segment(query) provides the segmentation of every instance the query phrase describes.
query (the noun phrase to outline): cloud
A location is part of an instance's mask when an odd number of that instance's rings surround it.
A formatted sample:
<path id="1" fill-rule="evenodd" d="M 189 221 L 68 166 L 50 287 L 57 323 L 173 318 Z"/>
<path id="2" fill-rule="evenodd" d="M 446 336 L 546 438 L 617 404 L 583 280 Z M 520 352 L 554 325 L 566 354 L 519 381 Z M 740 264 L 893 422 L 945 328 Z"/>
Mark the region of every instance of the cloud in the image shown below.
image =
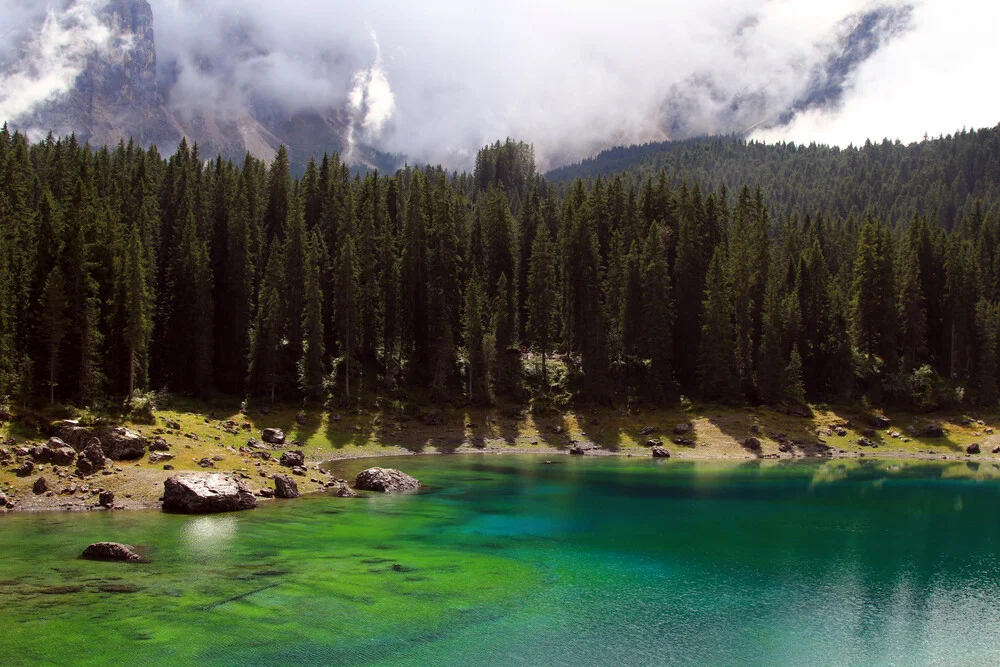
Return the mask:
<path id="1" fill-rule="evenodd" d="M 881 48 L 845 81 L 845 94 L 839 107 L 831 109 L 812 109 L 798 115 L 787 125 L 756 133 L 755 138 L 767 141 L 817 142 L 839 145 L 862 144 L 867 140 L 880 141 L 884 138 L 909 142 L 921 140 L 925 134 L 934 137 L 959 130 L 993 126 L 1000 122 L 1000 88 L 992 84 L 992 64 L 1000 60 L 1000 41 L 996 37 L 996 26 L 1000 24 L 1000 5 L 972 0 L 932 1 L 924 0 L 916 4 L 910 30 Z"/>
<path id="2" fill-rule="evenodd" d="M 48 9 L 37 32 L 27 33 L 21 29 L 39 14 L 28 10 L 24 3 L 6 3 L 0 7 L 0 12 L 13 19 L 4 44 L 0 51 L 7 59 L 5 73 L 0 76 L 0 119 L 15 119 L 25 116 L 41 105 L 54 101 L 71 90 L 91 54 L 105 50 L 112 44 L 114 35 L 102 21 L 99 14 L 108 0 L 77 0 L 66 7 L 58 10 Z"/>
<path id="3" fill-rule="evenodd" d="M 973 7 L 972 0 L 916 0 L 914 5 L 894 0 L 621 0 L 615 3 L 580 0 L 516 0 L 489 4 L 438 0 L 412 3 L 384 0 L 351 3 L 322 0 L 153 0 L 160 85 L 168 106 L 183 118 L 208 110 L 219 120 L 316 110 L 342 119 L 351 141 L 458 168 L 469 167 L 479 146 L 509 136 L 533 142 L 541 167 L 579 159 L 611 145 L 751 129 L 767 140 L 863 141 L 862 135 L 948 131 L 945 124 L 994 124 L 997 95 L 984 82 L 998 53 L 989 28 L 998 24 L 998 10 L 989 5 Z M 38 47 L 14 89 L 44 92 L 18 95 L 22 109 L 63 88 L 81 61 L 73 48 L 53 59 L 54 84 Z M 8 5 L 16 24 L 39 17 L 30 0 L 0 0 L 0 10 Z M 25 34 L 19 27 L 0 34 L 0 61 Z M 99 38 L 72 43 L 102 49 Z M 72 7 L 94 6 L 100 0 L 74 0 Z M 62 15 L 52 15 L 46 23 L 65 27 Z M 973 57 L 969 44 L 989 57 Z"/>

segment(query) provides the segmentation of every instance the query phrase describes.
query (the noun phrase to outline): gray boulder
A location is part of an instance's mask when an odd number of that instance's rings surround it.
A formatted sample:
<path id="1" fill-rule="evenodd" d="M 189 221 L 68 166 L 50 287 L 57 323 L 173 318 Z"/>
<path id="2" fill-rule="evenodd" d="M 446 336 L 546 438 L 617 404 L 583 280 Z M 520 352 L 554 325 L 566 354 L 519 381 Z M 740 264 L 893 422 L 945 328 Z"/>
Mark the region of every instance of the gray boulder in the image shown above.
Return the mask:
<path id="1" fill-rule="evenodd" d="M 356 479 L 355 488 L 363 490 L 392 493 L 393 492 L 409 491 L 419 489 L 421 485 L 419 481 L 413 477 L 395 469 L 373 467 L 359 473 Z"/>
<path id="2" fill-rule="evenodd" d="M 32 451 L 32 456 L 36 461 L 61 466 L 67 466 L 72 465 L 76 458 L 76 451 L 59 438 L 52 437 L 44 447 L 35 447 Z"/>
<path id="3" fill-rule="evenodd" d="M 15 472 L 18 477 L 26 477 L 32 474 L 34 470 L 34 465 L 32 461 L 28 460 L 23 462 L 16 470 Z"/>
<path id="4" fill-rule="evenodd" d="M 133 546 L 111 542 L 100 542 L 89 545 L 82 553 L 81 558 L 91 560 L 125 562 L 138 563 L 147 562 L 142 556 L 138 554 Z"/>
<path id="5" fill-rule="evenodd" d="M 653 426 L 645 426 L 640 431 L 640 435 L 645 436 L 649 436 L 657 433 L 659 429 Z"/>
<path id="6" fill-rule="evenodd" d="M 0 492 L 0 508 L 8 507 L 13 505 L 12 501 L 8 497 L 1 489 Z"/>
<path id="7" fill-rule="evenodd" d="M 657 446 L 652 448 L 652 456 L 655 458 L 670 458 L 670 452 L 665 448 L 661 446 Z"/>
<path id="8" fill-rule="evenodd" d="M 164 483 L 163 511 L 194 514 L 224 512 L 252 509 L 257 506 L 257 500 L 250 488 L 240 480 L 228 475 L 217 473 L 191 473 L 176 475 L 167 479 Z"/>
<path id="9" fill-rule="evenodd" d="M 104 490 L 100 492 L 99 497 L 99 503 L 102 507 L 109 508 L 109 509 L 113 507 L 115 496 L 113 492 Z"/>
<path id="10" fill-rule="evenodd" d="M 148 448 L 150 452 L 163 452 L 171 450 L 171 446 L 163 437 L 156 437 L 150 444 L 149 442 Z"/>
<path id="11" fill-rule="evenodd" d="M 283 498 L 287 499 L 298 498 L 300 495 L 296 482 L 288 475 L 275 475 L 274 480 L 275 485 L 274 496 L 277 498 Z"/>
<path id="12" fill-rule="evenodd" d="M 691 428 L 692 428 L 690 423 L 682 423 L 676 425 L 673 430 L 674 434 L 679 435 L 685 435 L 690 432 Z"/>
<path id="13" fill-rule="evenodd" d="M 49 485 L 47 480 L 43 477 L 39 477 L 33 485 L 32 489 L 35 494 L 43 494 L 49 490 Z"/>
<path id="14" fill-rule="evenodd" d="M 338 489 L 336 493 L 337 497 L 346 497 L 353 498 L 358 497 L 359 494 L 356 491 L 345 484 L 341 484 Z"/>
<path id="15" fill-rule="evenodd" d="M 973 443 L 968 445 L 966 449 L 967 454 L 980 454 L 981 452 L 980 445 L 977 443 Z"/>
<path id="16" fill-rule="evenodd" d="M 305 461 L 303 453 L 298 450 L 290 450 L 282 454 L 279 461 L 280 465 L 291 468 L 304 467 Z"/>
<path id="17" fill-rule="evenodd" d="M 744 440 L 743 445 L 744 447 L 753 451 L 757 451 L 761 449 L 761 443 L 759 439 L 755 437 L 749 437 Z"/>
<path id="18" fill-rule="evenodd" d="M 262 440 L 266 443 L 274 445 L 283 445 L 285 441 L 285 435 L 281 429 L 275 428 L 267 428 L 262 431 Z"/>
<path id="19" fill-rule="evenodd" d="M 141 458 L 145 455 L 147 442 L 144 436 L 123 427 L 119 427 L 103 433 L 100 437 L 101 446 L 105 455 L 113 460 L 135 460 Z"/>

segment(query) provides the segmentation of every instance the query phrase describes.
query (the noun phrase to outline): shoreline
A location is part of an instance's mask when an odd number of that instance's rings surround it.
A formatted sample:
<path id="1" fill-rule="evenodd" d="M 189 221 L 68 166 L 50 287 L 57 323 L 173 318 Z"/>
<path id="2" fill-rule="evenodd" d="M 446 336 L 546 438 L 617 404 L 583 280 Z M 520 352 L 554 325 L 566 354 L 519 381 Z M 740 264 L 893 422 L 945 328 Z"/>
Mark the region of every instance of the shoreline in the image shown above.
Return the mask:
<path id="1" fill-rule="evenodd" d="M 655 460 L 665 463 L 677 461 L 733 463 L 766 462 L 779 463 L 793 461 L 810 462 L 833 461 L 917 461 L 943 463 L 992 463 L 1000 471 L 1000 455 L 983 454 L 975 455 L 955 453 L 951 455 L 934 453 L 901 451 L 897 450 L 875 453 L 839 451 L 826 455 L 811 455 L 800 453 L 785 453 L 754 455 L 716 454 L 701 452 L 672 452 L 669 458 L 655 458 L 639 450 L 616 451 L 592 445 L 585 455 L 572 455 L 567 448 L 461 447 L 451 451 L 367 452 L 349 453 L 328 458 L 307 460 L 306 465 L 309 472 L 318 472 L 332 480 L 329 469 L 342 462 L 366 460 L 403 459 L 411 457 L 493 456 L 562 456 L 581 459 L 610 457 Z M 78 502 L 57 495 L 52 497 L 40 496 L 29 498 L 30 502 L 11 508 L 0 508 L 0 516 L 21 514 L 162 511 L 162 502 L 127 498 L 115 502 L 114 508 L 103 507 L 96 503 Z M 329 490 L 325 487 L 302 492 L 302 497 L 329 495 Z M 214 471 L 180 470 L 171 472 L 178 474 L 201 472 L 209 474 Z M 260 503 L 269 504 L 276 499 L 257 497 Z M 215 471 L 224 474 L 228 471 Z"/>

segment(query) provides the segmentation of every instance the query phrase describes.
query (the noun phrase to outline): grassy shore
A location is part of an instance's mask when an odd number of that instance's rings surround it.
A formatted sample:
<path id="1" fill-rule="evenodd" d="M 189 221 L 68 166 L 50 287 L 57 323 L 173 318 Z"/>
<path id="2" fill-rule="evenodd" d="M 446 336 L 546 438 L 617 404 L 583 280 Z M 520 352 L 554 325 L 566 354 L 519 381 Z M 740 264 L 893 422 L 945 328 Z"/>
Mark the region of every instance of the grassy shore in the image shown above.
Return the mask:
<path id="1" fill-rule="evenodd" d="M 97 489 L 114 491 L 117 505 L 127 508 L 156 508 L 166 477 L 183 471 L 205 471 L 197 461 L 214 458 L 215 471 L 242 473 L 254 490 L 272 486 L 271 475 L 289 472 L 276 462 L 281 450 L 302 449 L 309 465 L 306 476 L 295 477 L 302 492 L 320 491 L 331 479 L 317 464 L 339 459 L 420 454 L 480 453 L 522 453 L 563 454 L 576 444 L 587 448 L 587 455 L 650 456 L 648 440 L 660 440 L 672 458 L 738 460 L 759 458 L 780 459 L 825 455 L 837 458 L 873 457 L 891 459 L 924 458 L 1000 464 L 1000 454 L 991 453 L 1000 441 L 992 432 L 1000 423 L 996 415 L 932 414 L 888 413 L 892 426 L 871 433 L 868 417 L 856 408 L 813 406 L 811 417 L 790 416 L 767 408 L 738 409 L 712 406 L 691 406 L 665 410 L 630 411 L 605 408 L 536 416 L 529 412 L 498 409 L 442 409 L 440 421 L 379 411 L 323 412 L 276 405 L 241 413 L 238 405 L 223 407 L 176 399 L 169 406 L 154 413 L 156 424 L 119 422 L 151 438 L 161 436 L 171 445 L 173 471 L 143 460 L 116 463 L 111 475 L 100 473 L 83 480 L 75 476 L 75 468 L 56 469 L 46 464 L 28 477 L 17 477 L 11 464 L 0 469 L 0 489 L 18 500 L 20 510 L 87 509 L 95 506 Z M 272 461 L 262 461 L 239 451 L 265 427 L 280 427 L 287 435 L 286 447 L 274 451 Z M 0 424 L 0 436 L 7 446 L 45 442 L 38 428 L 15 424 Z M 49 480 L 50 492 L 34 495 L 31 486 L 40 475 Z M 929 423 L 942 426 L 944 437 L 921 437 L 921 432 Z M 962 466 L 973 474 L 994 475 L 999 466 Z M 683 437 L 692 443 L 676 444 L 674 429 L 680 423 L 692 427 Z M 234 434 L 223 429 L 227 420 L 251 426 Z M 760 439 L 760 451 L 752 451 L 742 444 L 750 436 Z M 966 455 L 967 445 L 978 442 L 982 454 Z M 178 422 L 180 430 L 166 429 L 167 422 Z M 879 446 L 860 446 L 863 437 Z M 79 416 L 85 421 L 97 416 L 85 413 Z M 643 429 L 655 429 L 654 434 L 642 435 Z"/>

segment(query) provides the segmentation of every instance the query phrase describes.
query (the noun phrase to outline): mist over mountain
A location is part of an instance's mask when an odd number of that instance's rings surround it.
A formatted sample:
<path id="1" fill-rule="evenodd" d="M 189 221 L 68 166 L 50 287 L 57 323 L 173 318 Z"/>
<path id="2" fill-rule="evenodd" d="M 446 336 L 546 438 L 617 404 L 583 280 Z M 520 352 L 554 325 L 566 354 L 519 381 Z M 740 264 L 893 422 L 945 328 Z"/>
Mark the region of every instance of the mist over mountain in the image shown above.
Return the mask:
<path id="1" fill-rule="evenodd" d="M 350 163 L 388 168 L 404 158 L 466 169 L 481 145 L 509 135 L 533 142 L 541 168 L 574 162 L 613 145 L 684 138 L 697 135 L 762 133 L 775 140 L 802 118 L 838 119 L 852 106 L 860 73 L 895 44 L 911 38 L 928 3 L 845 1 L 828 3 L 709 0 L 703 3 L 620 3 L 613 6 L 515 2 L 493 7 L 470 7 L 441 2 L 404 7 L 385 0 L 356 5 L 305 0 L 282 4 L 251 0 L 54 0 L 47 6 L 25 0 L 0 0 L 9 27 L 0 36 L 0 118 L 34 135 L 73 132 L 95 143 L 115 143 L 124 135 L 171 151 L 182 136 L 199 143 L 202 154 L 239 158 L 247 151 L 268 160 L 280 144 L 289 146 L 293 162 L 301 166 L 310 156 L 338 150 Z"/>

